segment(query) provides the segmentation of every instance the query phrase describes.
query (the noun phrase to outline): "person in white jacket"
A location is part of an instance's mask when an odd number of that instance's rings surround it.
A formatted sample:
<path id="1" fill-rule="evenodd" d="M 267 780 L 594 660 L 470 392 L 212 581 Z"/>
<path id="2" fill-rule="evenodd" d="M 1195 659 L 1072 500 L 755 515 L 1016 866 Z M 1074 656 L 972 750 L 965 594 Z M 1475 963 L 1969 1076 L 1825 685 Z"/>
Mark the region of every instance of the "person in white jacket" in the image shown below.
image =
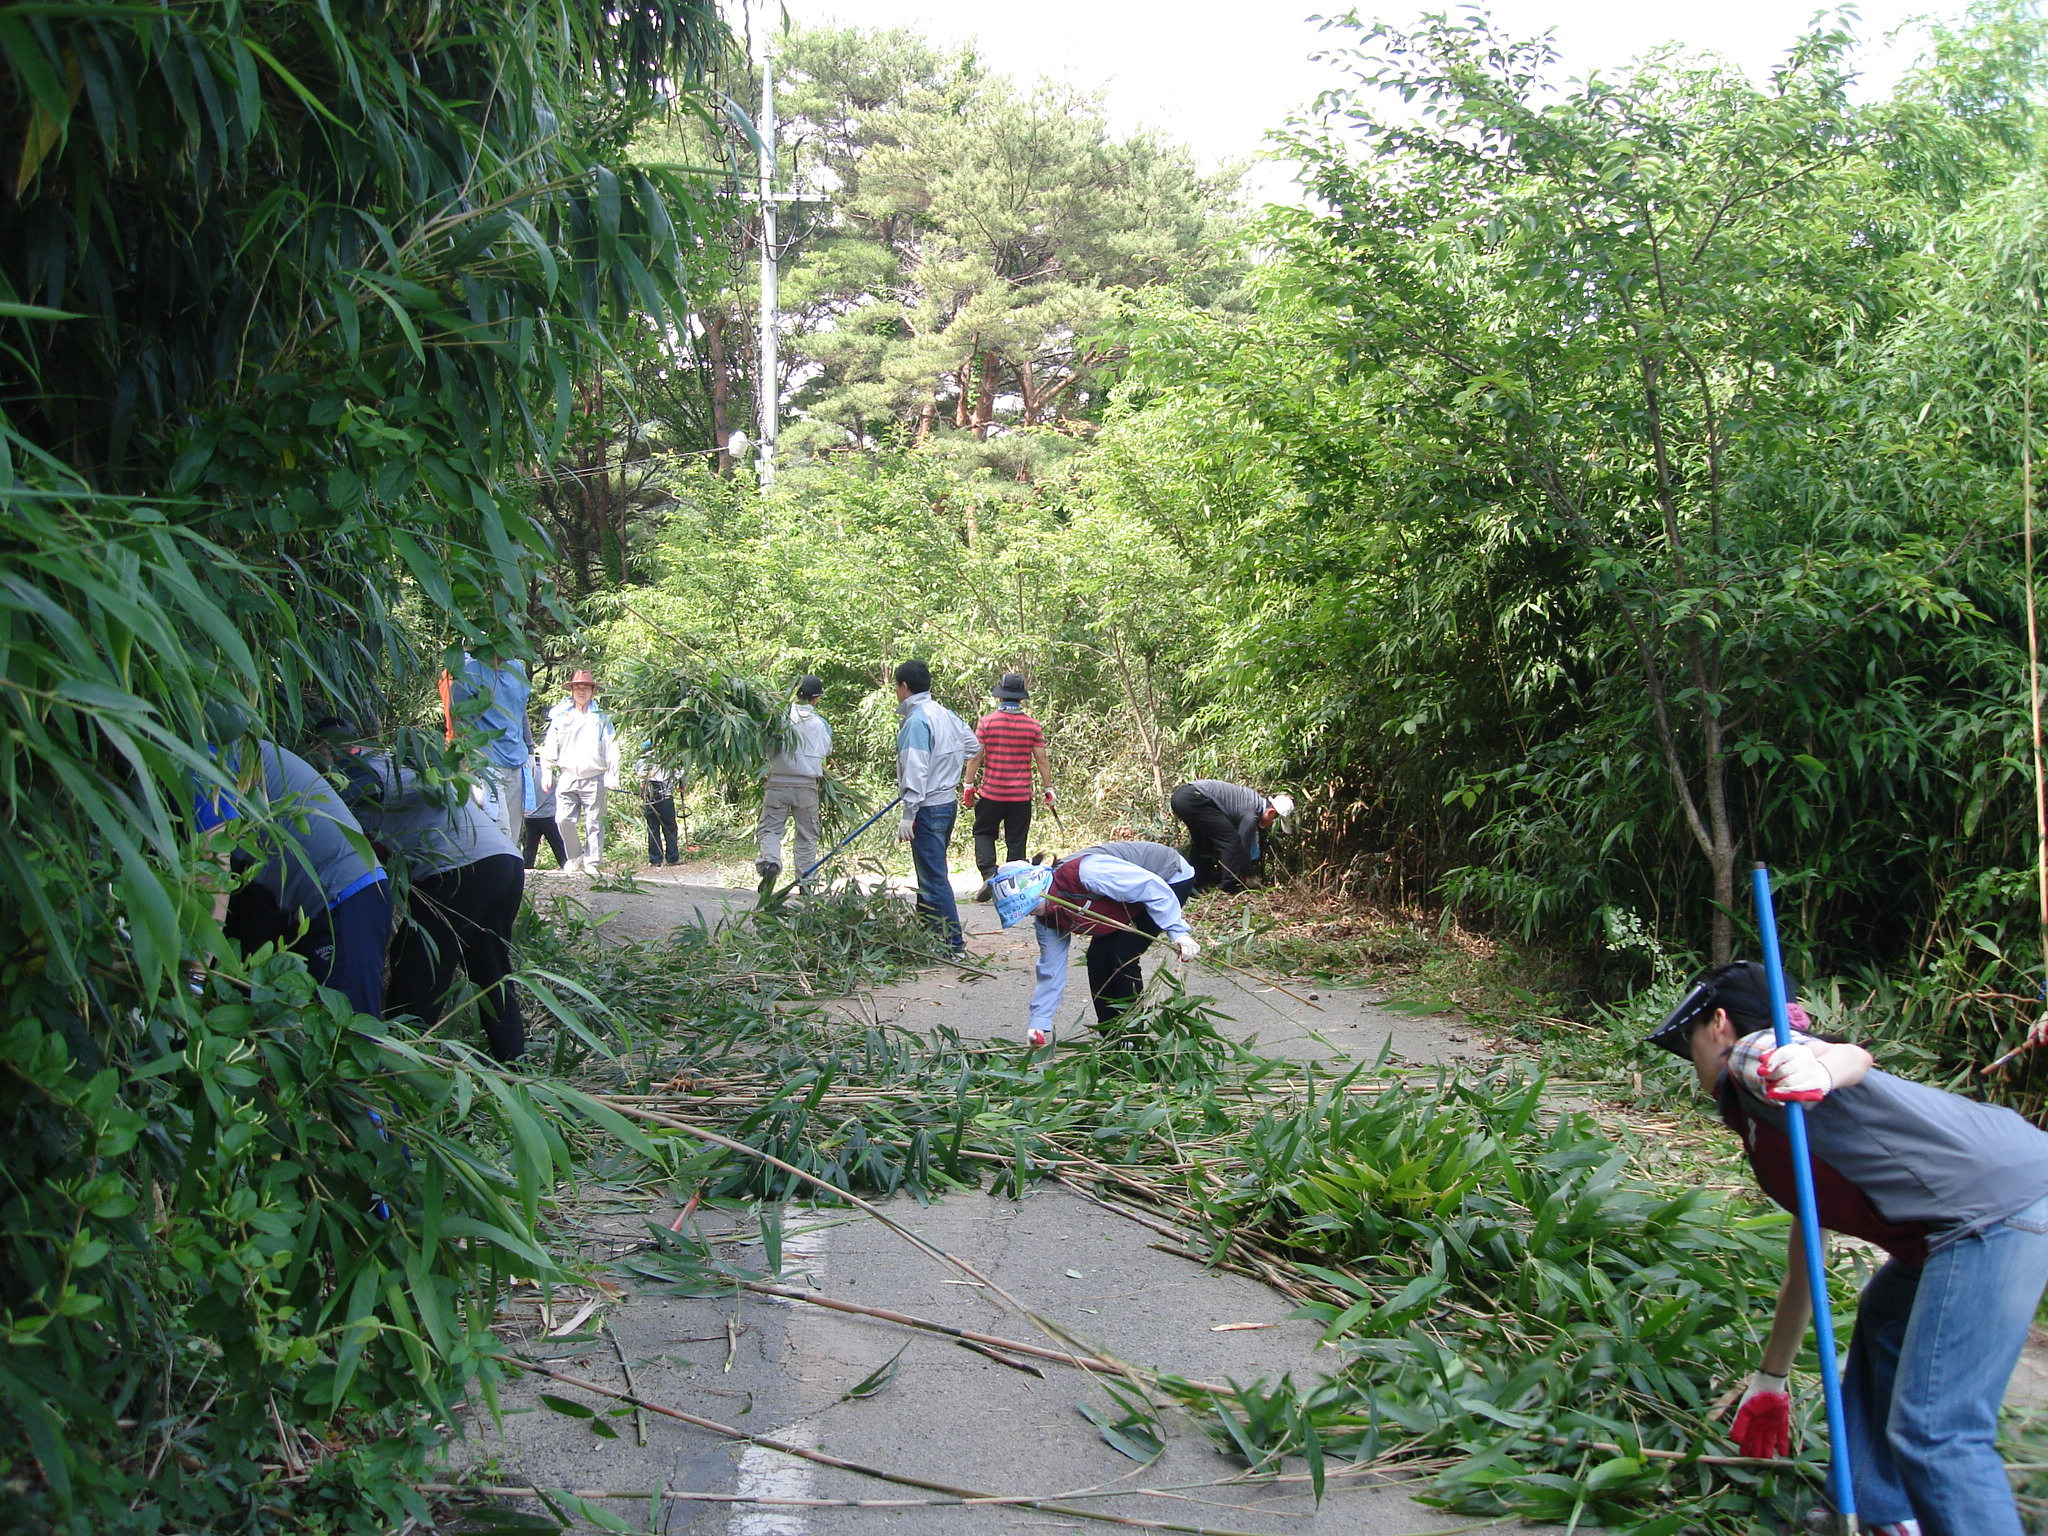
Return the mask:
<path id="1" fill-rule="evenodd" d="M 567 873 L 595 873 L 602 854 L 607 793 L 618 788 L 620 780 L 620 755 L 612 722 L 595 704 L 596 684 L 589 670 L 578 670 L 569 681 L 570 698 L 552 707 L 540 755 L 544 789 L 554 788 L 557 824 L 577 830 L 582 844 L 563 872 Z"/>
<path id="2" fill-rule="evenodd" d="M 791 745 L 771 756 L 767 764 L 761 815 L 757 828 L 757 871 L 760 893 L 766 895 L 782 872 L 781 852 L 784 828 L 794 822 L 792 855 L 799 876 L 817 862 L 820 833 L 820 784 L 833 740 L 831 728 L 815 708 L 822 695 L 823 681 L 809 674 L 799 681 L 790 715 Z"/>
<path id="3" fill-rule="evenodd" d="M 957 954 L 966 946 L 947 864 L 947 849 L 959 808 L 957 790 L 966 761 L 980 751 L 977 737 L 961 718 L 932 699 L 929 667 L 920 659 L 901 663 L 894 672 L 901 723 L 897 740 L 898 777 L 902 812 L 897 834 L 899 841 L 910 843 L 918 884 L 917 908 Z"/>
<path id="4" fill-rule="evenodd" d="M 1195 869 L 1171 846 L 1143 841 L 1120 841 L 1094 845 L 1047 867 L 1012 861 L 997 870 L 992 880 L 998 914 L 1006 928 L 1032 915 L 1040 954 L 1029 1012 L 1028 1042 L 1035 1047 L 1053 1044 L 1057 1010 L 1066 985 L 1071 941 L 1076 934 L 1090 938 L 1087 961 L 1091 998 L 1098 1024 L 1107 1022 L 1130 1006 L 1143 988 L 1142 955 L 1156 935 L 1165 934 L 1184 961 L 1194 959 L 1200 948 L 1185 919 L 1183 905 L 1195 882 Z"/>

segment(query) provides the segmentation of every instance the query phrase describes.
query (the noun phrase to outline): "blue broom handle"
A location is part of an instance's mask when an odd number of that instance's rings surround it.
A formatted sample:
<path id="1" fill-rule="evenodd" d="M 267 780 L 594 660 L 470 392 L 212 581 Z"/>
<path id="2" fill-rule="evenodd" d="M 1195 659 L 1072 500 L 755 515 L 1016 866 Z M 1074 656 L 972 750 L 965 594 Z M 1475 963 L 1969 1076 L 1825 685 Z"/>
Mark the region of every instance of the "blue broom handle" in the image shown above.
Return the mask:
<path id="1" fill-rule="evenodd" d="M 1837 1512 L 1853 1525 L 1855 1510 L 1851 1469 L 1835 1347 L 1835 1337 L 1826 1274 L 1806 1116 L 1807 1104 L 1788 1103 L 1787 1125 L 1817 1341 L 1830 1445 L 1828 1484 Z M 1778 1047 L 1791 1043 L 1788 998 L 1767 865 L 1759 862 L 1752 869 L 1754 904 L 1769 987 L 1773 1029 Z"/>
<path id="2" fill-rule="evenodd" d="M 872 815 L 851 833 L 796 877 L 799 884 L 859 836 L 903 799 L 901 792 Z"/>

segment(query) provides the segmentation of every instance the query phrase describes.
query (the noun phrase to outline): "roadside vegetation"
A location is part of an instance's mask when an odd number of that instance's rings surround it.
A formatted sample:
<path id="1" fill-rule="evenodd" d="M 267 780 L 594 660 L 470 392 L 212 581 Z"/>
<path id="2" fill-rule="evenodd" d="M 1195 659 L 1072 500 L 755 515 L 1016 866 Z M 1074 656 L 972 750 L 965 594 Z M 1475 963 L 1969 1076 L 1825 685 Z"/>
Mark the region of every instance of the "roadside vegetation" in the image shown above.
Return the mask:
<path id="1" fill-rule="evenodd" d="M 78 4 L 0 13 L 0 790 L 14 835 L 0 847 L 0 1527 L 36 1532 L 380 1533 L 429 1513 L 417 1489 L 464 1402 L 487 1404 L 513 1365 L 491 1324 L 514 1280 L 561 1285 L 568 1192 L 599 1168 L 753 1213 L 771 1269 L 776 1201 L 1073 1181 L 1316 1307 L 1349 1361 L 1332 1380 L 1224 1390 L 1150 1375 L 1099 1382 L 1105 1436 L 1142 1460 L 1170 1403 L 1260 1475 L 1406 1467 L 1457 1508 L 1653 1532 L 1754 1529 L 1803 1497 L 1800 1471 L 1719 1463 L 1705 1423 L 1750 1354 L 1781 1219 L 1700 1176 L 1724 1158 L 1634 1042 L 1684 972 L 1746 940 L 1732 875 L 1754 856 L 1776 866 L 1793 960 L 1820 1017 L 1929 1081 L 1960 1083 L 2039 1010 L 2021 495 L 2037 450 L 2048 195 L 2041 168 L 2042 24 L 2029 7 L 1988 3 L 1944 28 L 1889 95 L 1853 89 L 1854 38 L 1825 18 L 1767 82 L 1669 51 L 1589 83 L 1478 15 L 1397 30 L 1333 22 L 1332 95 L 1288 134 L 1314 203 L 1256 211 L 1174 146 L 904 33 L 792 32 L 781 176 L 795 187 L 784 377 L 753 378 L 751 71 L 708 2 L 383 8 Z M 1004 669 L 1027 674 L 1060 771 L 1062 847 L 1105 835 L 1169 836 L 1172 784 L 1212 773 L 1295 790 L 1306 825 L 1272 860 L 1282 887 L 1208 909 L 1220 954 L 1383 984 L 1407 1007 L 1453 1007 L 1529 1060 L 1456 1081 L 1382 1062 L 1335 1079 L 1255 1057 L 1216 1035 L 1199 997 L 1164 992 L 1108 1037 L 1049 1059 L 836 1021 L 817 1001 L 937 960 L 900 909 L 848 893 L 658 940 L 614 941 L 539 890 L 519 942 L 541 1050 L 508 1074 L 450 1027 L 426 1036 L 347 1015 L 289 953 L 238 954 L 211 914 L 247 822 L 201 837 L 186 814 L 195 786 L 222 787 L 208 709 L 247 710 L 284 744 L 335 712 L 446 780 L 475 772 L 478 732 L 440 733 L 434 680 L 463 651 L 535 662 L 541 699 L 571 663 L 598 667 L 625 738 L 689 780 L 707 832 L 737 828 L 793 678 L 819 673 L 838 735 L 832 825 L 887 797 L 893 662 L 920 654 L 964 714 Z M 733 441 L 765 388 L 791 419 L 772 488 Z M 675 1284 L 706 1284 L 730 1260 L 677 1237 L 637 1258 Z M 2029 1062 L 1986 1088 L 2040 1114 L 2048 1066 Z"/>

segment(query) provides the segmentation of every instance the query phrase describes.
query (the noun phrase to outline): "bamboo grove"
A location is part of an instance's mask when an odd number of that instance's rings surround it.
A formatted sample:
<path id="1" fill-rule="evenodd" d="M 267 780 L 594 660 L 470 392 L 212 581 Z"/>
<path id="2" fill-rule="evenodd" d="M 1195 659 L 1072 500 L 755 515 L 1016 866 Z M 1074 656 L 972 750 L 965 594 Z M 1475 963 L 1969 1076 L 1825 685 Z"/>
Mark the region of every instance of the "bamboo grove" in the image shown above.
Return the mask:
<path id="1" fill-rule="evenodd" d="M 474 1078 L 461 1048 L 372 1034 L 313 992 L 298 961 L 266 952 L 243 964 L 210 917 L 218 847 L 190 835 L 182 808 L 220 772 L 204 748 L 209 705 L 246 709 L 286 740 L 309 707 L 378 715 L 396 680 L 431 679 L 446 640 L 516 655 L 531 572 L 545 544 L 519 486 L 560 444 L 575 376 L 633 328 L 679 324 L 712 214 L 701 184 L 629 164 L 620 149 L 642 121 L 708 101 L 694 86 L 728 44 L 722 22 L 697 0 L 570 6 L 248 3 L 130 5 L 84 0 L 0 11 L 0 503 L 0 790 L 15 837 L 0 864 L 0 1120 L 8 1147 L 0 1199 L 0 1416 L 6 1420 L 4 1524 L 89 1529 L 357 1529 L 400 1518 L 425 1421 L 490 1373 L 482 1332 L 505 1273 L 547 1271 L 534 1220 L 564 1149 L 525 1091 Z M 316 1475 L 257 1493 L 283 1442 L 338 1434 L 356 1453 L 318 1458 Z M 386 1192 L 420 1178 L 421 1220 L 390 1221 Z M 404 614 L 424 603 L 443 619 L 437 634 Z"/>

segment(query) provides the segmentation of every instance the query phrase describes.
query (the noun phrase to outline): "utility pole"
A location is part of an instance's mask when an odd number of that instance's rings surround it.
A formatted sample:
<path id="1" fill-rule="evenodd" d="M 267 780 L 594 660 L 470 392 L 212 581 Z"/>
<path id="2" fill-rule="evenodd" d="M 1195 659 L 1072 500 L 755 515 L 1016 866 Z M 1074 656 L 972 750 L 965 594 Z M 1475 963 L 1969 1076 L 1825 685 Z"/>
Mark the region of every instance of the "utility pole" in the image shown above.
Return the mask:
<path id="1" fill-rule="evenodd" d="M 779 363 L 778 228 L 777 200 L 773 187 L 776 146 L 772 31 L 763 41 L 761 113 L 758 128 L 761 145 L 759 157 L 759 197 L 761 237 L 758 408 L 758 480 L 763 489 L 773 484 L 778 426 Z"/>

